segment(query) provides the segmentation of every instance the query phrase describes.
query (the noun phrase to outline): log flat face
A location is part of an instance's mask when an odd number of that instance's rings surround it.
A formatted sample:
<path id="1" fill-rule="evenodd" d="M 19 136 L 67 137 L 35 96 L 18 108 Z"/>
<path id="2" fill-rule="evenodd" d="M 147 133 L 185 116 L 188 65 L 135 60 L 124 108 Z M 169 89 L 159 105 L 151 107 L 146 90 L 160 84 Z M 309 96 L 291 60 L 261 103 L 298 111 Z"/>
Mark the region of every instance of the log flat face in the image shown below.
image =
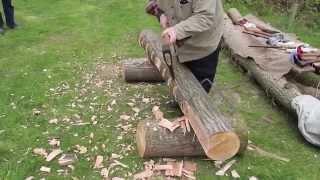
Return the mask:
<path id="1" fill-rule="evenodd" d="M 155 66 L 145 59 L 146 60 L 130 60 L 123 62 L 122 66 L 123 72 L 123 77 L 126 82 L 163 82 L 163 79 L 158 70 Z"/>
<path id="2" fill-rule="evenodd" d="M 196 134 L 205 152 L 209 158 L 216 160 L 226 160 L 236 155 L 240 147 L 240 140 L 236 133 L 234 133 L 230 122 L 219 112 L 217 108 L 214 108 L 210 98 L 190 71 L 182 64 L 173 61 L 175 79 L 172 79 L 167 66 L 162 56 L 161 42 L 159 36 L 152 31 L 146 30 L 141 33 L 139 40 L 141 46 L 146 49 L 146 54 L 158 69 L 170 88 L 171 92 L 175 98 L 184 114 L 190 119 L 190 123 Z M 218 138 L 212 138 L 219 134 L 227 134 L 223 137 L 223 141 Z M 221 149 L 224 149 L 224 153 L 220 158 L 219 154 L 213 155 L 212 153 L 220 152 Z M 215 139 L 222 143 L 214 143 Z M 233 143 L 233 147 L 229 145 Z"/>
<path id="3" fill-rule="evenodd" d="M 144 158 L 157 157 L 176 157 L 199 156 L 204 156 L 206 155 L 201 146 L 194 133 L 195 132 L 190 132 L 185 134 L 181 128 L 176 129 L 174 132 L 171 132 L 166 129 L 159 126 L 157 120 L 148 119 L 147 120 L 141 121 L 138 125 L 136 138 L 139 155 Z"/>

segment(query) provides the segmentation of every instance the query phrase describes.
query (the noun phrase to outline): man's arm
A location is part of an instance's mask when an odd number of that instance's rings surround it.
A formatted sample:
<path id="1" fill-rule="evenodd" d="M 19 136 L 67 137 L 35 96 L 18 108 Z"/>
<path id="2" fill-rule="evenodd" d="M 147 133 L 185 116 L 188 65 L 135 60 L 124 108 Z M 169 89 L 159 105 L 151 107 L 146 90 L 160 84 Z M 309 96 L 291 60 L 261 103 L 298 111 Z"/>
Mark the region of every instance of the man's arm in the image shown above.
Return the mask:
<path id="1" fill-rule="evenodd" d="M 177 24 L 173 27 L 175 29 L 177 37 L 179 40 L 195 35 L 195 34 L 203 32 L 213 27 L 215 23 L 215 17 L 217 14 L 216 8 L 217 4 L 217 0 L 194 0 L 193 3 L 193 12 L 192 16 L 191 16 L 185 20 Z"/>
<path id="2" fill-rule="evenodd" d="M 159 21 L 161 16 L 163 13 L 164 15 L 164 11 L 160 9 L 159 5 L 157 4 L 156 0 L 149 0 L 149 1 L 146 6 L 145 9 L 146 13 L 147 13 L 154 16 L 158 18 Z"/>

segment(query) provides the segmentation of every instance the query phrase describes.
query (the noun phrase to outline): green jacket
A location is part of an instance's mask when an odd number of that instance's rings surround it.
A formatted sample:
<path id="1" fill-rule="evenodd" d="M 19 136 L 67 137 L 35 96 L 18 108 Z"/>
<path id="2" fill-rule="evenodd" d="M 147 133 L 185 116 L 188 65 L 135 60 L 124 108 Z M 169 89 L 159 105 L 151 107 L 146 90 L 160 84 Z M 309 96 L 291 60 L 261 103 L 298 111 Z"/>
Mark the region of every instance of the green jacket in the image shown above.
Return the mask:
<path id="1" fill-rule="evenodd" d="M 181 62 L 186 62 L 200 59 L 205 57 L 209 55 L 214 52 L 217 48 L 221 39 L 223 32 L 223 17 L 224 19 L 223 6 L 221 0 L 156 0 L 158 5 L 160 9 L 164 11 L 165 15 L 168 16 L 170 25 L 174 27 L 177 33 L 177 39 L 180 40 L 190 37 L 192 37 L 186 40 L 182 46 L 177 49 L 179 56 Z"/>

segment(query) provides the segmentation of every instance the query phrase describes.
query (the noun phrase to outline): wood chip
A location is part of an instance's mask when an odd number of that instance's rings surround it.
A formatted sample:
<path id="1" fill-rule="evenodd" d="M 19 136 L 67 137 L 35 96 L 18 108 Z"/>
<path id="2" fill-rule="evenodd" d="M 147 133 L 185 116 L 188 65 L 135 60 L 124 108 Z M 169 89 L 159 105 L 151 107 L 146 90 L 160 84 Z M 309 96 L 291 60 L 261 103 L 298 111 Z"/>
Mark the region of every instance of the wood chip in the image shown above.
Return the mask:
<path id="1" fill-rule="evenodd" d="M 111 102 L 111 106 L 116 105 L 116 103 L 117 105 L 116 100 L 114 100 Z"/>
<path id="2" fill-rule="evenodd" d="M 193 173 L 197 171 L 197 164 L 193 162 L 189 161 L 184 161 L 183 168 L 185 170 L 193 172 Z"/>
<path id="3" fill-rule="evenodd" d="M 64 152 L 60 149 L 56 149 L 54 150 L 47 156 L 46 161 L 49 162 L 51 161 L 56 157 L 62 153 Z"/>
<path id="4" fill-rule="evenodd" d="M 152 112 L 156 120 L 160 121 L 165 118 L 164 117 L 163 111 L 162 113 L 159 107 L 160 106 L 155 106 L 152 108 Z"/>
<path id="5" fill-rule="evenodd" d="M 232 170 L 231 173 L 232 177 L 235 178 L 240 178 L 240 176 L 236 170 Z"/>
<path id="6" fill-rule="evenodd" d="M 33 153 L 37 155 L 39 155 L 45 158 L 49 155 L 48 154 L 44 148 L 35 148 L 34 150 L 33 148 Z"/>
<path id="7" fill-rule="evenodd" d="M 103 158 L 104 160 L 103 156 L 99 155 L 96 157 L 95 166 L 94 164 L 94 169 L 99 169 L 103 167 L 103 163 L 102 165 L 103 161 Z"/>
<path id="8" fill-rule="evenodd" d="M 82 146 L 78 145 L 76 145 L 76 147 L 78 151 L 79 154 L 83 154 L 87 153 L 88 149 L 87 151 L 87 147 Z"/>
<path id="9" fill-rule="evenodd" d="M 114 177 L 110 180 L 124 180 L 126 179 L 118 177 Z"/>
<path id="10" fill-rule="evenodd" d="M 60 141 L 58 139 L 54 138 L 55 139 L 48 140 L 50 146 L 59 147 L 60 145 Z"/>
<path id="11" fill-rule="evenodd" d="M 120 118 L 121 119 L 126 121 L 130 119 L 131 117 L 127 115 L 121 115 Z"/>
<path id="12" fill-rule="evenodd" d="M 159 126 L 166 128 L 172 132 L 178 128 L 179 126 L 180 128 L 180 124 L 175 124 L 166 119 L 162 119 L 158 124 L 159 124 Z"/>
<path id="13" fill-rule="evenodd" d="M 148 169 L 144 171 L 134 175 L 133 179 L 136 180 L 144 180 L 149 178 L 153 175 L 153 171 Z"/>
<path id="14" fill-rule="evenodd" d="M 248 147 L 249 151 L 250 150 L 256 151 L 259 155 L 271 158 L 282 161 L 286 162 L 290 162 L 290 159 L 282 157 L 272 153 L 266 151 L 260 148 L 259 147 L 252 144 L 249 144 Z"/>
<path id="15" fill-rule="evenodd" d="M 180 177 L 182 176 L 183 166 L 183 161 L 179 162 L 168 162 L 168 165 L 172 165 L 173 169 L 171 170 L 166 170 L 165 173 L 166 176 L 175 176 Z"/>
<path id="16" fill-rule="evenodd" d="M 173 170 L 173 166 L 171 165 L 155 165 L 153 170 L 157 171 L 168 170 Z"/>
<path id="17" fill-rule="evenodd" d="M 109 176 L 109 170 L 107 168 L 103 168 L 102 170 L 101 168 L 100 174 L 102 177 L 107 179 Z"/>
<path id="18" fill-rule="evenodd" d="M 236 160 L 232 160 L 225 165 L 223 166 L 225 167 L 223 167 L 218 171 L 216 173 L 217 176 L 224 176 L 227 171 L 231 168 L 234 163 L 236 163 Z"/>
<path id="19" fill-rule="evenodd" d="M 63 154 L 58 160 L 59 165 L 62 166 L 68 166 L 72 164 L 77 160 L 77 156 L 74 154 Z"/>
<path id="20" fill-rule="evenodd" d="M 122 157 L 123 156 L 113 153 L 111 155 L 111 159 L 118 159 Z"/>
<path id="21" fill-rule="evenodd" d="M 30 176 L 30 177 L 25 178 L 25 180 L 32 180 L 36 178 L 34 176 Z"/>
<path id="22" fill-rule="evenodd" d="M 139 113 L 140 111 L 140 109 L 136 107 L 131 109 L 136 113 Z"/>
<path id="23" fill-rule="evenodd" d="M 50 121 L 49 119 L 49 124 L 58 124 L 58 119 L 51 119 Z"/>
<path id="24" fill-rule="evenodd" d="M 258 177 L 252 176 L 248 179 L 251 180 L 260 180 L 257 178 Z"/>
<path id="25" fill-rule="evenodd" d="M 125 168 L 130 168 L 128 166 L 116 160 L 114 160 L 116 166 L 117 165 L 118 165 Z"/>
<path id="26" fill-rule="evenodd" d="M 133 107 L 136 105 L 133 103 L 127 103 L 128 106 Z"/>
<path id="27" fill-rule="evenodd" d="M 50 173 L 51 172 L 51 168 L 43 166 L 40 168 L 41 173 L 42 172 Z"/>

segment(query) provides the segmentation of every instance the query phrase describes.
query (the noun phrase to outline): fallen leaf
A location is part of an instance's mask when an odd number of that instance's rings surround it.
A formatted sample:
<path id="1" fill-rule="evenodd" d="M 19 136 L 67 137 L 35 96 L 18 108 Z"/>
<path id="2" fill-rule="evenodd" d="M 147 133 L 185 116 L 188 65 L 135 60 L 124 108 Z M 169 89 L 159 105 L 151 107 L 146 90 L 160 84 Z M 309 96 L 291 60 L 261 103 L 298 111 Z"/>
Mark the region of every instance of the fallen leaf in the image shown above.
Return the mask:
<path id="1" fill-rule="evenodd" d="M 50 162 L 51 161 L 57 156 L 63 152 L 61 149 L 57 149 L 53 150 L 50 154 L 49 153 L 46 159 L 47 162 Z"/>

